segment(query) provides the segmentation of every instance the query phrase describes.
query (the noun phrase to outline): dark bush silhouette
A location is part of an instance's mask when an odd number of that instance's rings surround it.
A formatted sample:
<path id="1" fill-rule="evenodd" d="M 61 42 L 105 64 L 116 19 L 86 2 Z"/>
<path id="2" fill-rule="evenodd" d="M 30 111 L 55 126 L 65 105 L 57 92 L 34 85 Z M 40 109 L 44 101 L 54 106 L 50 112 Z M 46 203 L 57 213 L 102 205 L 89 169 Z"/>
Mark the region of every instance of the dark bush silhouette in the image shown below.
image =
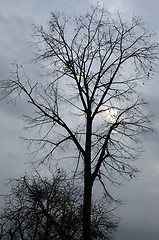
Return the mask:
<path id="1" fill-rule="evenodd" d="M 0 216 L 1 240 L 43 240 L 78 240 L 83 239 L 82 234 L 82 213 L 83 209 L 82 202 L 83 191 L 80 187 L 76 187 L 67 177 L 66 172 L 57 170 L 59 171 L 55 174 L 51 174 L 51 178 L 46 177 L 42 177 L 38 174 L 31 177 L 27 176 L 17 179 L 12 179 L 9 184 L 10 186 L 10 193 L 5 196 L 5 206 Z M 95 202 L 92 207 L 92 222 L 91 226 L 92 230 L 92 240 L 99 239 L 111 239 L 111 235 L 116 229 L 118 225 L 118 221 L 113 216 L 110 210 L 108 210 L 103 203 Z"/>

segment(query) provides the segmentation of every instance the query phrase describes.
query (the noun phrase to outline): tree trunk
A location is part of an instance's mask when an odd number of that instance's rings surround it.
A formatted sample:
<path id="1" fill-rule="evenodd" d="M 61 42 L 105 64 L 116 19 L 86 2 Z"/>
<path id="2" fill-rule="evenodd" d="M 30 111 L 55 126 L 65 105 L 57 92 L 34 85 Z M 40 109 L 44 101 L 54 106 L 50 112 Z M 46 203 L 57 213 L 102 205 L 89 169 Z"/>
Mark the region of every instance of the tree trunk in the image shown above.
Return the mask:
<path id="1" fill-rule="evenodd" d="M 83 210 L 83 240 L 91 240 L 91 206 L 92 190 L 92 183 L 90 177 L 86 176 L 88 177 L 85 177 L 84 191 L 84 195 Z"/>
<path id="2" fill-rule="evenodd" d="M 91 240 L 91 209 L 92 191 L 92 186 L 91 167 L 91 141 L 92 129 L 91 110 L 90 110 L 91 108 L 89 106 L 87 114 L 86 141 L 85 150 L 84 169 L 84 190 L 83 209 L 83 240 Z"/>

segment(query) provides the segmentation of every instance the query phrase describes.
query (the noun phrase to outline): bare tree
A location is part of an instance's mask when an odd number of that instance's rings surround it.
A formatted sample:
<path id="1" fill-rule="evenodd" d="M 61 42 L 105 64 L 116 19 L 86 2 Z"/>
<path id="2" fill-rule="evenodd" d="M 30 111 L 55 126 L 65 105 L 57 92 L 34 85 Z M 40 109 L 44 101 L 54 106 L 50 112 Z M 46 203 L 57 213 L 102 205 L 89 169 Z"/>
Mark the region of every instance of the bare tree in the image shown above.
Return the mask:
<path id="1" fill-rule="evenodd" d="M 82 239 L 82 189 L 74 185 L 72 181 L 67 178 L 66 172 L 58 169 L 55 173 L 51 173 L 51 177 L 41 177 L 39 173 L 30 177 L 29 175 L 18 179 L 12 179 L 9 181 L 10 193 L 5 196 L 5 206 L 1 212 L 0 217 L 0 227 L 1 231 L 0 240 L 9 240 L 50 240 L 54 239 L 59 240 L 78 240 Z M 116 229 L 118 225 L 118 221 L 112 214 L 111 210 L 106 207 L 102 202 L 97 202 L 93 204 L 91 230 L 92 228 L 92 239 L 101 239 L 110 240 L 113 233 Z"/>
<path id="2" fill-rule="evenodd" d="M 137 17 L 133 17 L 130 22 L 123 19 L 120 14 L 113 18 L 105 9 L 97 6 L 85 15 L 72 18 L 67 18 L 64 14 L 58 13 L 52 13 L 46 30 L 41 26 L 37 26 L 34 35 L 39 51 L 35 60 L 44 64 L 49 73 L 43 80 L 35 81 L 30 79 L 17 64 L 9 79 L 3 81 L 1 86 L 4 96 L 11 95 L 15 99 L 24 93 L 28 100 L 35 110 L 35 114 L 28 117 L 30 127 L 42 129 L 40 137 L 29 139 L 30 143 L 34 143 L 37 147 L 36 151 L 40 151 L 45 155 L 38 161 L 42 162 L 53 158 L 58 160 L 63 159 L 75 163 L 74 176 L 82 177 L 84 186 L 83 205 L 83 240 L 91 240 L 91 212 L 92 190 L 95 180 L 99 180 L 102 185 L 107 196 L 110 196 L 107 186 L 107 180 L 114 184 L 120 184 L 119 176 L 126 178 L 131 178 L 136 175 L 137 170 L 133 165 L 132 161 L 140 156 L 142 146 L 143 134 L 148 134 L 151 130 L 150 126 L 151 118 L 150 114 L 143 108 L 146 102 L 138 93 L 139 87 L 141 87 L 145 80 L 150 78 L 155 68 L 155 63 L 158 58 L 159 46 L 155 39 L 155 34 L 146 29 L 141 19 Z M 42 150 L 47 149 L 47 153 Z"/>

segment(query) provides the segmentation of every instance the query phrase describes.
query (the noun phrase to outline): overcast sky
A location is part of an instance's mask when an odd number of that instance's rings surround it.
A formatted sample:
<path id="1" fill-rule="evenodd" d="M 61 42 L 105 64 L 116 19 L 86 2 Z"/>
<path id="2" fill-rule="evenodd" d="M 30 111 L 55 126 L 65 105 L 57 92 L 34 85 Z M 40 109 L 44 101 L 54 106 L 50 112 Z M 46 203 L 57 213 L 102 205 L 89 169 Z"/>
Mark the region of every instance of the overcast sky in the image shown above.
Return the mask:
<path id="1" fill-rule="evenodd" d="M 159 148 L 159 132 L 158 132 L 148 138 L 144 146 L 145 151 L 140 159 L 136 162 L 136 166 L 140 168 L 141 172 L 137 179 L 125 183 L 125 185 L 115 190 L 115 195 L 123 200 L 123 204 L 118 213 L 121 218 L 119 230 L 116 240 L 159 240 Z M 45 25 L 49 18 L 51 11 L 57 10 L 65 12 L 69 14 L 78 14 L 83 13 L 86 9 L 90 8 L 90 5 L 97 2 L 93 0 L 32 0 L 0 0 L 0 79 L 6 78 L 11 67 L 11 63 L 14 58 L 20 62 L 24 62 L 34 57 L 34 49 L 31 47 L 32 23 Z M 0 191 L 4 193 L 4 188 L 3 183 L 6 178 L 11 177 L 19 176 L 29 169 L 27 162 L 26 150 L 18 137 L 25 134 L 22 129 L 24 124 L 21 115 L 29 110 L 24 107 L 22 103 L 18 103 L 17 106 L 11 105 L 3 101 L 0 105 Z M 142 16 L 149 27 L 159 33 L 159 0 L 104 0 L 99 2 L 103 3 L 110 11 L 114 12 L 118 9 L 126 16 L 130 19 L 133 14 Z M 159 75 L 156 74 L 154 78 L 148 83 L 144 87 L 143 91 L 146 97 L 150 102 L 150 108 L 155 115 L 155 128 L 159 131 Z"/>

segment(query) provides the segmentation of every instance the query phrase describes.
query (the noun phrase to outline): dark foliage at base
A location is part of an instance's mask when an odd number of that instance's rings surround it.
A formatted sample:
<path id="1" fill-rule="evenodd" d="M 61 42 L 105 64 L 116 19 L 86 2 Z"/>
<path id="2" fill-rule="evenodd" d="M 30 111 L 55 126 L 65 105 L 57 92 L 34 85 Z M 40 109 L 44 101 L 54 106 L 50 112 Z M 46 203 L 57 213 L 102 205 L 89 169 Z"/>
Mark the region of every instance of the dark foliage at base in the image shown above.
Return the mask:
<path id="1" fill-rule="evenodd" d="M 72 181 L 68 180 L 65 171 L 58 170 L 55 174 L 51 174 L 51 178 L 41 177 L 38 173 L 31 177 L 27 176 L 17 179 L 13 179 L 9 181 L 10 193 L 4 196 L 5 202 L 5 207 L 2 209 L 0 217 L 0 240 L 50 240 L 54 239 L 57 240 L 78 240 L 82 239 L 82 211 L 83 213 L 82 200 L 83 192 L 82 188 L 75 186 Z M 92 232 L 92 240 L 106 240 L 111 239 L 111 237 L 118 225 L 118 221 L 113 216 L 111 211 L 107 209 L 103 203 L 96 202 L 92 204 L 92 220 L 91 224 Z"/>

